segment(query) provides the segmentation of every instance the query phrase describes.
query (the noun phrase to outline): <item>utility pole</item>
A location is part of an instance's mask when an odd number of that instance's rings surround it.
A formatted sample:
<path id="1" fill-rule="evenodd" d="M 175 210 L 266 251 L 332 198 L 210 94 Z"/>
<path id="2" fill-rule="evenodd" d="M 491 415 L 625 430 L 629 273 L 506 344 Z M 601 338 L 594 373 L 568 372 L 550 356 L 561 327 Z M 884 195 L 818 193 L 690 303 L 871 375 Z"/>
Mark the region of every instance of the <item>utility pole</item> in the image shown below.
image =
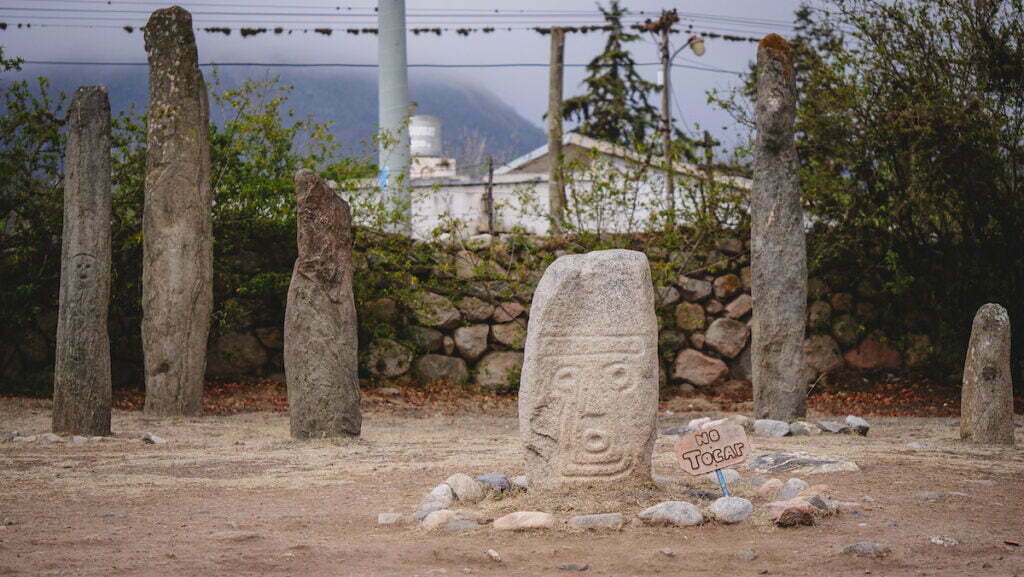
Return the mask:
<path id="1" fill-rule="evenodd" d="M 488 179 L 483 198 L 484 210 L 486 220 L 487 232 L 491 234 L 495 234 L 495 221 L 493 197 L 493 178 L 494 174 L 493 157 L 488 156 Z"/>
<path id="2" fill-rule="evenodd" d="M 387 197 L 387 208 L 401 215 L 396 223 L 389 226 L 390 231 L 411 236 L 412 210 L 409 177 L 410 155 L 410 143 L 408 125 L 409 104 L 406 37 L 405 0 L 378 0 L 379 121 L 379 164 L 381 171 L 381 185 Z"/>
<path id="3" fill-rule="evenodd" d="M 657 21 L 648 20 L 643 24 L 644 29 L 659 36 L 659 49 L 662 66 L 661 117 L 661 125 L 663 156 L 665 167 L 665 194 L 667 206 L 669 227 L 674 227 L 676 211 L 675 192 L 671 146 L 672 119 L 670 106 L 671 100 L 671 64 L 673 55 L 670 48 L 669 38 L 672 30 L 672 25 L 679 21 L 678 13 L 674 10 L 663 10 Z"/>
<path id="4" fill-rule="evenodd" d="M 548 139 L 549 175 L 549 207 L 550 235 L 561 235 L 566 202 L 565 184 L 563 166 L 562 137 L 563 131 L 562 107 L 565 30 L 554 26 L 551 30 L 551 48 L 549 73 Z"/>

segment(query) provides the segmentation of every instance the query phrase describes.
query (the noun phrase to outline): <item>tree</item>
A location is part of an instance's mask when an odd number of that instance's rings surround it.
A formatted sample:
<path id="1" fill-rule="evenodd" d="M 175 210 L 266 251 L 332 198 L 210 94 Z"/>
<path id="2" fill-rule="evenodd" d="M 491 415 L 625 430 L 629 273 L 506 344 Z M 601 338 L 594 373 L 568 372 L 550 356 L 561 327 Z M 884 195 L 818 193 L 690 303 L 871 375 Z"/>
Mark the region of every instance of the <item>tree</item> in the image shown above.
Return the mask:
<path id="1" fill-rule="evenodd" d="M 929 2 L 858 0 L 835 0 L 825 8 L 804 8 L 797 12 L 796 69 L 800 94 L 797 123 L 803 203 L 815 224 L 810 233 L 809 254 L 811 271 L 832 271 L 832 284 L 881 295 L 884 307 L 875 312 L 879 328 L 892 328 L 891 334 L 929 334 L 939 353 L 940 375 L 961 370 L 973 312 L 988 301 L 1009 307 L 1015 332 L 1024 331 L 1024 305 L 1018 296 L 1024 288 L 1024 253 L 1019 250 L 1024 222 L 1024 20 L 1024 0 L 936 0 Z M 1014 358 L 1020 359 L 1024 340 L 1016 339 Z"/>
<path id="2" fill-rule="evenodd" d="M 607 8 L 599 7 L 605 19 L 608 36 L 604 50 L 587 65 L 586 93 L 563 101 L 563 118 L 580 123 L 577 131 L 587 136 L 627 146 L 636 146 L 644 142 L 650 132 L 657 129 L 659 116 L 656 109 L 648 100 L 648 94 L 658 89 L 655 84 L 644 79 L 636 70 L 636 64 L 627 48 L 628 44 L 639 39 L 639 35 L 628 31 L 621 21 L 629 12 L 620 7 L 617 0 L 612 0 Z"/>

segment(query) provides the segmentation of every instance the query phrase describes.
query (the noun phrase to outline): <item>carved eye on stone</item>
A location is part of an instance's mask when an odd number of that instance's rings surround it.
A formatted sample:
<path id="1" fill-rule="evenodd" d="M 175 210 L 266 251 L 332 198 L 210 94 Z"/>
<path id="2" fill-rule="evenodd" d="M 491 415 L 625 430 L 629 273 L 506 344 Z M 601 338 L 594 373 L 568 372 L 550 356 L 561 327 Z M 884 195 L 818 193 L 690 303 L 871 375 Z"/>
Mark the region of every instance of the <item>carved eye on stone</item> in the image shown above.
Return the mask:
<path id="1" fill-rule="evenodd" d="M 555 388 L 565 391 L 572 389 L 576 379 L 577 372 L 576 367 L 570 366 L 565 366 L 558 369 L 555 374 L 554 381 Z"/>
<path id="2" fill-rule="evenodd" d="M 629 369 L 625 363 L 621 362 L 614 362 L 607 365 L 603 368 L 603 373 L 612 388 L 617 391 L 623 391 L 629 388 L 631 384 Z"/>

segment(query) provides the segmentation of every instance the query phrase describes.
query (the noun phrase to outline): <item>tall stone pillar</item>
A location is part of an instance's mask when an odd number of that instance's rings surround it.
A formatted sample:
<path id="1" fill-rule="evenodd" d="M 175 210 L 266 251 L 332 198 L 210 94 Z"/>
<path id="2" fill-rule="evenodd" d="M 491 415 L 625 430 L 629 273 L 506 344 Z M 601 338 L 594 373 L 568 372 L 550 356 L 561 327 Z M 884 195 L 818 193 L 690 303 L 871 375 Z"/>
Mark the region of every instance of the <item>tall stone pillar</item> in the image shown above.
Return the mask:
<path id="1" fill-rule="evenodd" d="M 147 131 L 147 164 L 143 226 L 144 237 L 142 334 L 145 360 L 146 401 L 145 412 L 150 415 L 193 415 L 201 413 L 207 342 L 212 304 L 212 242 L 210 160 L 207 91 L 199 66 L 190 13 L 177 6 L 154 12 L 145 27 L 145 43 L 150 67 L 149 82 L 150 101 Z"/>
<path id="2" fill-rule="evenodd" d="M 69 133 L 65 163 L 65 182 L 59 316 L 58 320 L 52 422 L 54 432 L 76 435 L 109 435 L 111 416 L 111 366 L 107 320 L 110 295 L 111 247 L 111 115 L 106 89 L 102 86 L 79 87 L 74 96 L 68 114 Z"/>
<path id="3" fill-rule="evenodd" d="M 805 325 L 807 270 L 804 222 L 800 199 L 798 173 L 799 167 L 794 135 L 796 108 L 796 89 L 791 48 L 781 36 L 770 34 L 759 43 L 758 54 L 755 166 L 751 197 L 752 236 L 751 240 L 753 313 L 752 364 L 755 417 L 788 421 L 804 416 L 806 411 L 806 385 L 802 377 L 804 367 L 803 348 Z"/>
<path id="4" fill-rule="evenodd" d="M 1004 307 L 990 303 L 981 307 L 974 318 L 963 376 L 960 435 L 963 440 L 992 445 L 1014 445 L 1013 394 L 1011 371 L 1010 317 Z"/>
<path id="5" fill-rule="evenodd" d="M 296 173 L 298 255 L 289 287 L 284 332 L 284 359 L 290 414 L 291 436 L 301 439 L 361 434 L 361 416 L 359 402 L 357 322 L 353 291 L 351 214 L 348 205 L 313 171 L 303 169 Z"/>

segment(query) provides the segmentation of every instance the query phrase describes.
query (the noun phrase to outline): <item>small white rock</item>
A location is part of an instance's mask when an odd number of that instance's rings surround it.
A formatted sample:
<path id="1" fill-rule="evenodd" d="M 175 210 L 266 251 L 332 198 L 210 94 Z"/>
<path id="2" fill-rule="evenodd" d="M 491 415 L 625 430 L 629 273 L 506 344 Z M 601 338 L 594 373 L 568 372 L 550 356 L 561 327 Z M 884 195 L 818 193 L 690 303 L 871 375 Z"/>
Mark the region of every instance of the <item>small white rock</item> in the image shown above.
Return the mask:
<path id="1" fill-rule="evenodd" d="M 449 477 L 444 483 L 450 488 L 455 498 L 460 501 L 470 503 L 476 503 L 484 499 L 484 491 L 474 479 L 467 475 L 462 473 L 457 473 Z"/>
<path id="2" fill-rule="evenodd" d="M 513 486 L 518 489 L 522 491 L 528 491 L 528 478 L 524 475 L 520 475 L 512 478 L 511 481 Z"/>
<path id="3" fill-rule="evenodd" d="M 782 421 L 766 419 L 759 419 L 754 422 L 754 431 L 756 435 L 768 437 L 782 437 L 790 434 L 790 425 Z"/>
<path id="4" fill-rule="evenodd" d="M 778 500 L 788 500 L 794 498 L 801 492 L 809 488 L 809 484 L 802 480 L 794 477 L 787 480 L 780 490 L 777 496 Z"/>
<path id="5" fill-rule="evenodd" d="M 931 536 L 929 540 L 932 544 L 940 545 L 946 547 L 950 547 L 955 546 L 960 544 L 958 540 L 952 537 L 948 536 L 940 535 L 935 536 Z"/>
<path id="6" fill-rule="evenodd" d="M 502 559 L 500 555 L 496 550 L 492 549 L 487 549 L 486 554 L 492 561 L 500 563 Z"/>
<path id="7" fill-rule="evenodd" d="M 748 518 L 753 513 L 753 504 L 748 500 L 740 497 L 730 496 L 728 497 L 722 497 L 714 501 L 710 507 L 711 516 L 721 522 L 729 524 L 738 523 Z"/>
<path id="8" fill-rule="evenodd" d="M 492 525 L 495 530 L 517 530 L 540 529 L 553 528 L 555 521 L 554 516 L 546 512 L 530 511 L 521 511 L 508 514 L 495 520 Z"/>
<path id="9" fill-rule="evenodd" d="M 81 444 L 89 442 L 89 438 L 84 436 L 76 435 L 71 437 L 71 442 L 77 444 Z"/>
<path id="10" fill-rule="evenodd" d="M 700 524 L 703 520 L 703 515 L 697 507 L 685 501 L 666 501 L 657 504 L 638 513 L 638 517 L 648 524 L 653 525 L 693 526 Z"/>
<path id="11" fill-rule="evenodd" d="M 154 434 L 147 432 L 142 439 L 144 443 L 149 444 L 157 444 L 159 445 L 168 443 L 166 440 Z"/>

